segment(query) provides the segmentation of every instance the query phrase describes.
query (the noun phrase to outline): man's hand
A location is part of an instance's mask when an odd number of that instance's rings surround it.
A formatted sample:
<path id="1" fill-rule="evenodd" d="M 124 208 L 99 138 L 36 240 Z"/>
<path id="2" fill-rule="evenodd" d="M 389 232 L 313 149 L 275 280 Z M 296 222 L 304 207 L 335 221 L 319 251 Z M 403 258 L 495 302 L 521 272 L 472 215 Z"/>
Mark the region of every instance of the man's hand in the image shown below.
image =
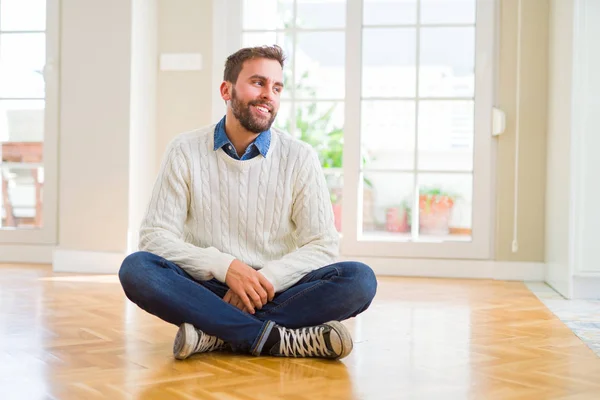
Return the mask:
<path id="1" fill-rule="evenodd" d="M 230 304 L 244 312 L 249 312 L 240 297 L 235 294 L 231 289 L 229 289 L 223 298 L 225 302 Z"/>
<path id="2" fill-rule="evenodd" d="M 261 309 L 268 301 L 272 301 L 274 297 L 274 289 L 270 282 L 260 273 L 239 260 L 235 259 L 230 265 L 226 275 L 225 282 L 232 293 L 238 297 L 241 301 L 247 312 L 254 314 L 256 309 Z M 228 297 L 229 291 L 224 298 L 225 301 L 234 305 L 230 300 L 235 300 L 238 305 L 238 299 L 233 299 L 231 295 Z"/>

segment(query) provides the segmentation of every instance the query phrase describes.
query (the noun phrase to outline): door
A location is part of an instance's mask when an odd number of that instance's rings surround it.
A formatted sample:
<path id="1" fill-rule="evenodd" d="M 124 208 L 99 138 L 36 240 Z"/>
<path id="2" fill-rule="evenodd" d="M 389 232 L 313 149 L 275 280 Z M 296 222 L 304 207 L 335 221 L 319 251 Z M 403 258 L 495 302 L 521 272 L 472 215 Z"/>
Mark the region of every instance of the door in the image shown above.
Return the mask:
<path id="1" fill-rule="evenodd" d="M 275 125 L 313 146 L 318 151 L 329 186 L 337 227 L 342 237 L 342 256 L 485 259 L 491 255 L 491 113 L 493 97 L 494 27 L 494 2 L 490 0 L 333 0 L 326 1 L 296 0 L 263 1 L 258 9 L 252 0 L 231 0 L 215 6 L 215 14 L 222 22 L 215 32 L 215 85 L 219 82 L 223 59 L 242 46 L 278 43 L 288 56 L 284 77 L 286 86 Z M 222 101 L 216 97 L 215 119 L 222 115 Z"/>

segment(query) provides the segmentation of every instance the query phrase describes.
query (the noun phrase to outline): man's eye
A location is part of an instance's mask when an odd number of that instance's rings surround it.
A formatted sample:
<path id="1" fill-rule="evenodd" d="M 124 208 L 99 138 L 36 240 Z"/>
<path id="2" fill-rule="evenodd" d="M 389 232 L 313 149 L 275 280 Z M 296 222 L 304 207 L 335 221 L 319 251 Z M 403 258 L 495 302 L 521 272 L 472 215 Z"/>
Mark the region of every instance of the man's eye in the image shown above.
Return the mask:
<path id="1" fill-rule="evenodd" d="M 258 81 L 256 81 L 255 84 L 260 85 L 262 86 L 262 82 Z"/>

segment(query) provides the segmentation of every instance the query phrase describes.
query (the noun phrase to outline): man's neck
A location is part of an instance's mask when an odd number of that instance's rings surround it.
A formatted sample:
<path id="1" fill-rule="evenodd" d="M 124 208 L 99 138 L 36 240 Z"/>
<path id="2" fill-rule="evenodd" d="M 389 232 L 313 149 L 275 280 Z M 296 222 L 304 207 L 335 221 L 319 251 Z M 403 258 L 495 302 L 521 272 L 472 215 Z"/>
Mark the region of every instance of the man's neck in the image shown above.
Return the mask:
<path id="1" fill-rule="evenodd" d="M 227 136 L 235 148 L 237 153 L 240 157 L 244 154 L 248 146 L 260 135 L 249 131 L 245 129 L 233 115 L 229 110 L 226 117 L 225 130 Z"/>

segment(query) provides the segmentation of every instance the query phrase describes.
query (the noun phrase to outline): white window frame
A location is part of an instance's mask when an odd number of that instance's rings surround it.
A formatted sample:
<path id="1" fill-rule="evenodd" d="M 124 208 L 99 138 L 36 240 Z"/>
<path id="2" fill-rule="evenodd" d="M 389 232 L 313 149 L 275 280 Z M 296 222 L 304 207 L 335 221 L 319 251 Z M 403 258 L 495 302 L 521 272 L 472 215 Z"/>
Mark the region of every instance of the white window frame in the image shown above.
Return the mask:
<path id="1" fill-rule="evenodd" d="M 473 171 L 472 228 L 472 241 L 445 241 L 437 242 L 361 239 L 358 210 L 362 210 L 362 195 L 360 155 L 361 148 L 360 135 L 361 85 L 356 82 L 361 82 L 362 18 L 362 0 L 347 0 L 346 29 L 346 81 L 344 105 L 345 109 L 343 170 L 344 182 L 343 195 L 341 255 L 347 257 L 441 258 L 450 259 L 487 259 L 491 258 L 493 232 L 492 163 L 492 137 L 491 122 L 494 97 L 494 71 L 496 48 L 495 42 L 496 0 L 477 0 L 476 15 L 475 84 L 474 149 Z M 242 0 L 213 0 L 213 98 L 212 111 L 213 121 L 221 118 L 226 110 L 218 91 L 222 78 L 224 63 L 227 56 L 242 46 Z"/>
<path id="2" fill-rule="evenodd" d="M 58 139 L 59 117 L 59 48 L 60 0 L 46 0 L 46 63 L 44 68 L 45 90 L 45 107 L 43 159 L 44 175 L 43 200 L 43 226 L 36 229 L 0 228 L 0 244 L 9 244 L 13 245 L 24 244 L 52 245 L 57 243 L 58 195 Z"/>

